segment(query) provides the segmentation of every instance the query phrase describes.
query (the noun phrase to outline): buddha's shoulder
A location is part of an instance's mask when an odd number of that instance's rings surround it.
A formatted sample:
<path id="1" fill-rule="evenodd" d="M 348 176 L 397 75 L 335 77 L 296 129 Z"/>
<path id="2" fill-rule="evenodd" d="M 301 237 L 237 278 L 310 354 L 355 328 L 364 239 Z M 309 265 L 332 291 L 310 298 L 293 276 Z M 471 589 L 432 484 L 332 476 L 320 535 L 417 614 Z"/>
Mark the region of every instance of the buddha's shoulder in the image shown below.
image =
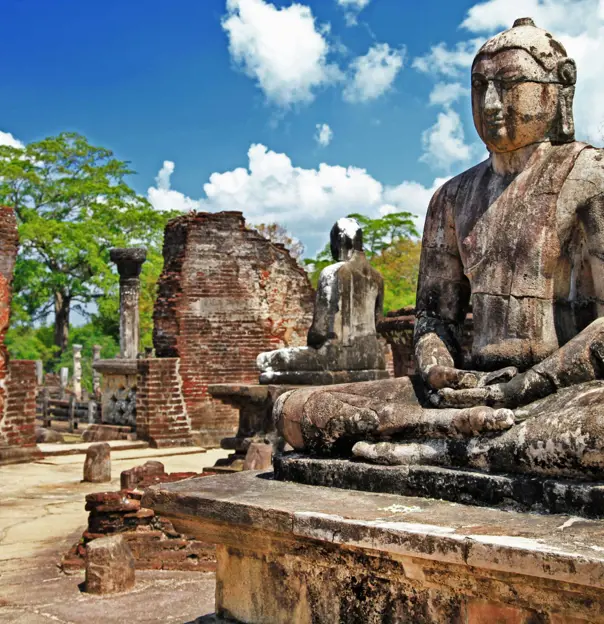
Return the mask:
<path id="1" fill-rule="evenodd" d="M 475 180 L 486 172 L 489 166 L 489 158 L 453 177 L 443 183 L 434 193 L 432 199 L 432 203 L 453 202 L 460 190 L 472 184 Z"/>

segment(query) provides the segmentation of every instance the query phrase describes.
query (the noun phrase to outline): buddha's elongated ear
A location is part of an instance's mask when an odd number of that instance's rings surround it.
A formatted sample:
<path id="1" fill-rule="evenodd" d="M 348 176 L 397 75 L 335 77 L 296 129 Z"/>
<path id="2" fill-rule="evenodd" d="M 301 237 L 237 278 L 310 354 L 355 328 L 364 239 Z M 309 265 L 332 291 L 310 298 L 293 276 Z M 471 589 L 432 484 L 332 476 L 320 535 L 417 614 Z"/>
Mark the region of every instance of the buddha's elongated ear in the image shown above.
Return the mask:
<path id="1" fill-rule="evenodd" d="M 557 68 L 558 78 L 561 84 L 559 93 L 558 114 L 559 117 L 555 136 L 551 139 L 556 142 L 566 142 L 573 141 L 575 137 L 575 131 L 573 113 L 573 104 L 577 74 L 576 65 L 574 60 L 569 58 L 559 59 Z"/>
<path id="2" fill-rule="evenodd" d="M 557 69 L 558 77 L 562 85 L 567 86 L 574 86 L 576 82 L 577 74 L 576 64 L 574 60 L 570 58 L 565 58 L 558 61 Z"/>

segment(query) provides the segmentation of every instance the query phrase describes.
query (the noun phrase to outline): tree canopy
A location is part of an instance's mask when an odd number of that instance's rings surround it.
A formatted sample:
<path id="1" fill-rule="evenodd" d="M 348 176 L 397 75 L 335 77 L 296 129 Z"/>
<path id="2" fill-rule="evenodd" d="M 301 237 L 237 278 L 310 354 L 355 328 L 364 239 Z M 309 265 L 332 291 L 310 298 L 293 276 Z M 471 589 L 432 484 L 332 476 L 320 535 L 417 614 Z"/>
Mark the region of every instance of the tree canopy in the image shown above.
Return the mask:
<path id="1" fill-rule="evenodd" d="M 43 322 L 54 312 L 54 344 L 61 354 L 66 348 L 69 338 L 70 312 L 76 309 L 84 316 L 90 316 L 90 303 L 96 302 L 103 318 L 103 298 L 107 308 L 109 297 L 115 299 L 118 278 L 109 260 L 109 251 L 112 247 L 147 246 L 151 255 L 159 253 L 165 222 L 175 214 L 158 212 L 126 183 L 126 178 L 134 173 L 128 162 L 117 159 L 110 150 L 90 145 L 84 136 L 66 132 L 29 144 L 23 149 L 10 146 L 0 146 L 0 203 L 13 207 L 16 213 L 19 228 L 20 250 L 15 269 L 12 326 L 30 326 L 34 323 Z M 150 266 L 148 274 L 158 271 Z"/>

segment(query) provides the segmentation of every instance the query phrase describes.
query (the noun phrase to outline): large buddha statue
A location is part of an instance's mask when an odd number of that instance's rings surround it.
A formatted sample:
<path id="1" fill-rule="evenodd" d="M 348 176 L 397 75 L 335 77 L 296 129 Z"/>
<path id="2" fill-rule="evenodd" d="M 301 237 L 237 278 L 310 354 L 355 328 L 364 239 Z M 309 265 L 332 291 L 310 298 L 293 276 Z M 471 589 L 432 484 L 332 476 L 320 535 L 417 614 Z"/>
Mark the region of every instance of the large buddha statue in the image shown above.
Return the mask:
<path id="1" fill-rule="evenodd" d="M 370 265 L 363 251 L 362 229 L 354 218 L 341 218 L 333 226 L 330 233 L 330 249 L 335 262 L 324 269 L 319 278 L 316 296 L 313 320 L 307 336 L 307 346 L 280 349 L 262 353 L 257 357 L 257 365 L 261 372 L 260 384 L 329 384 L 350 381 L 361 381 L 378 379 L 387 377 L 384 347 L 376 332 L 376 322 L 382 317 L 384 288 L 382 276 Z"/>
<path id="2" fill-rule="evenodd" d="M 273 413 L 286 440 L 295 448 L 317 454 L 355 455 L 381 463 L 426 464 L 585 478 L 604 477 L 604 381 L 604 312 L 604 152 L 575 140 L 572 107 L 577 69 L 562 45 L 549 33 L 536 27 L 530 18 L 521 18 L 510 29 L 491 38 L 480 48 L 472 64 L 472 105 L 475 128 L 490 153 L 488 159 L 447 182 L 432 196 L 424 230 L 417 300 L 414 346 L 420 375 L 414 377 L 291 391 L 281 396 Z M 475 330 L 470 361 L 461 361 L 460 328 L 471 303 Z"/>

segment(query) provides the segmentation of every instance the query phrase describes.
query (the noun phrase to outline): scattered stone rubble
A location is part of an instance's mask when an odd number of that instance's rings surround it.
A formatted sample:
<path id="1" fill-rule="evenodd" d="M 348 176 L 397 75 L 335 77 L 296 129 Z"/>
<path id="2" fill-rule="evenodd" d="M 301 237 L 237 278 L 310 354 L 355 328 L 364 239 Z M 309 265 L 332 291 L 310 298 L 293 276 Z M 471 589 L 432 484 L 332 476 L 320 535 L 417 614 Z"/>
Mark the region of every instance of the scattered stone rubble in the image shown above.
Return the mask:
<path id="1" fill-rule="evenodd" d="M 100 492 L 87 495 L 85 509 L 89 512 L 88 525 L 79 543 L 75 544 L 63 558 L 60 566 L 66 573 L 81 569 L 85 566 L 89 545 L 107 536 L 120 535 L 131 550 L 137 569 L 152 569 L 198 571 L 215 571 L 215 550 L 213 546 L 177 532 L 170 521 L 162 518 L 152 510 L 141 506 L 141 499 L 145 488 L 155 484 L 173 482 L 194 477 L 207 476 L 212 473 L 197 474 L 192 472 L 166 473 L 163 464 L 157 461 L 149 461 L 144 464 L 121 473 L 121 490 L 116 492 Z"/>

